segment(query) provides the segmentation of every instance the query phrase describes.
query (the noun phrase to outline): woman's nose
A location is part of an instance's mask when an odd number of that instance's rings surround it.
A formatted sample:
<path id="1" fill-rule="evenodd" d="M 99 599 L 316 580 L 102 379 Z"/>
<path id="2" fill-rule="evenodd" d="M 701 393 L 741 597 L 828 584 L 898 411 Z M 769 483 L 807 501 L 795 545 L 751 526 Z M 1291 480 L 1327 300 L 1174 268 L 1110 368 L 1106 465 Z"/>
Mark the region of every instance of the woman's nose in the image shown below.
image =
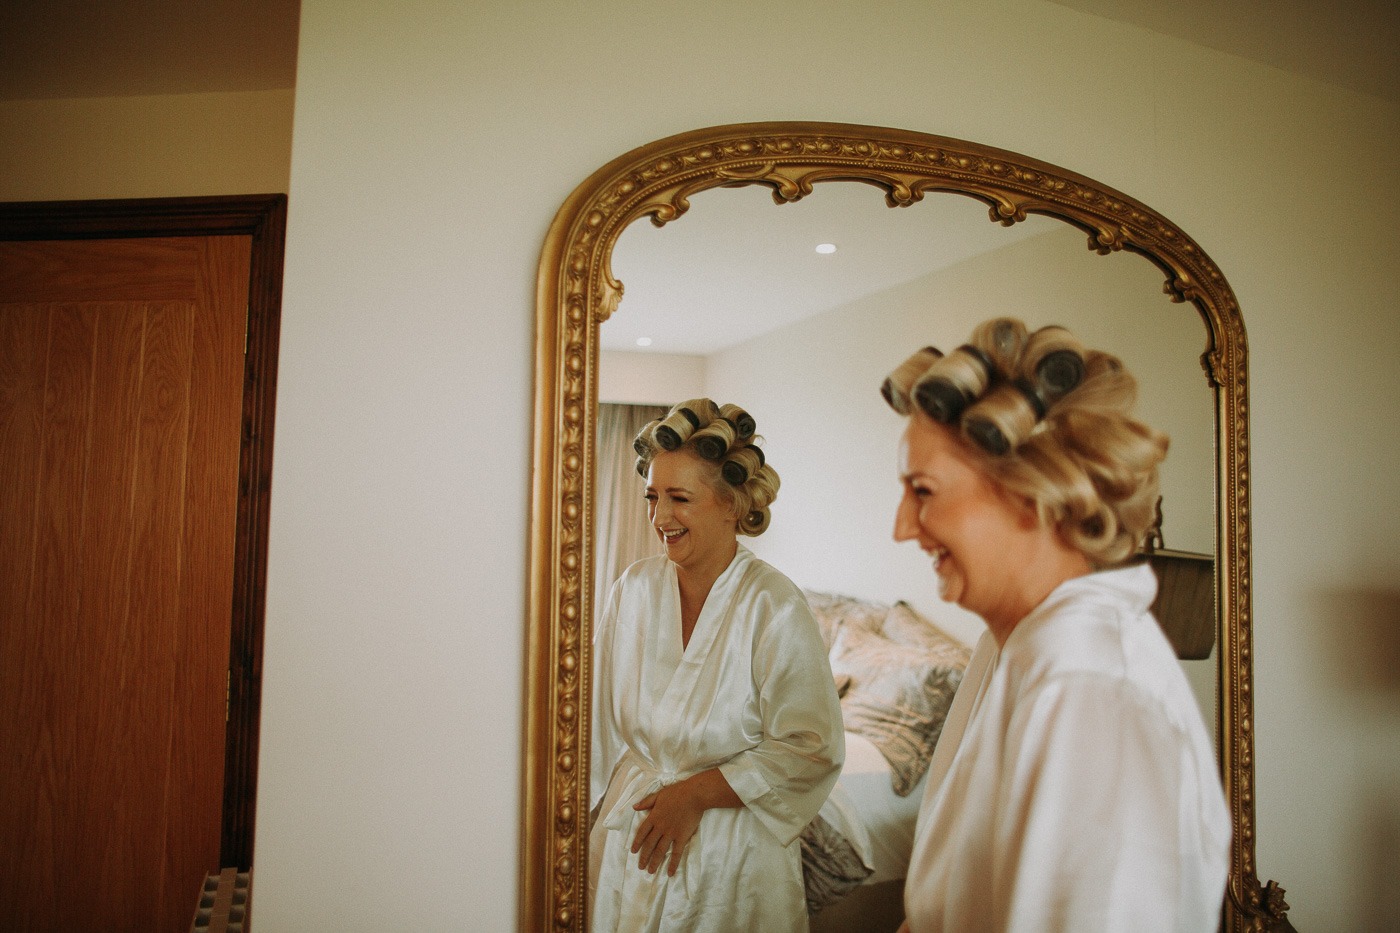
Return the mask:
<path id="1" fill-rule="evenodd" d="M 919 531 L 916 510 L 911 496 L 905 493 L 902 497 L 896 511 L 893 533 L 895 542 L 901 542 L 917 538 Z"/>

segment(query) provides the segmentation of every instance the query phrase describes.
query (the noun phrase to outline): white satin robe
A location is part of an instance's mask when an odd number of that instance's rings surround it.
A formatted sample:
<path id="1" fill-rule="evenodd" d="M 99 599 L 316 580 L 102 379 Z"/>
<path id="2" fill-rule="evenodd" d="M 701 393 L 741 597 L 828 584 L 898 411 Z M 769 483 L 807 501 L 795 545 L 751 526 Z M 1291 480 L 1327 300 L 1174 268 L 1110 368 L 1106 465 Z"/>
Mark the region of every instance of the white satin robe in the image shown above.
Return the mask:
<path id="1" fill-rule="evenodd" d="M 1064 583 L 1016 627 L 1001 648 L 988 632 L 977 644 L 931 763 L 904 897 L 911 933 L 965 933 L 1021 931 L 1212 933 L 1217 929 L 1227 875 L 1231 827 L 1212 742 L 1178 660 L 1149 610 L 1157 585 L 1150 568 L 1145 565 L 1082 576 Z"/>
<path id="2" fill-rule="evenodd" d="M 839 705 L 824 643 L 802 593 L 791 581 L 740 545 L 735 558 L 711 588 L 688 645 L 682 649 L 680 604 L 675 565 L 663 556 L 634 563 L 614 586 L 595 633 L 590 804 L 595 812 L 590 841 L 589 905 L 592 931 L 692 931 L 702 933 L 806 931 L 807 924 L 798 835 L 818 812 L 834 784 L 844 756 L 844 736 Z M 643 872 L 629 847 L 646 814 L 632 805 L 661 787 L 717 765 L 745 807 L 707 809 L 675 875 Z"/>

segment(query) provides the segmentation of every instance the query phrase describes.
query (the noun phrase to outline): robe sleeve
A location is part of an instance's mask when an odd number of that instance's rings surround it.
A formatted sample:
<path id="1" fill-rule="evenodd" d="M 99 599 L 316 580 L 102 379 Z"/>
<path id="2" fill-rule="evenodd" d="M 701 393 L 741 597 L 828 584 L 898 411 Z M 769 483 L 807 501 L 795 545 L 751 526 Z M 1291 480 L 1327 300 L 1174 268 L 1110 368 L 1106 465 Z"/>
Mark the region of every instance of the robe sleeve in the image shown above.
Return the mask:
<path id="1" fill-rule="evenodd" d="M 1121 681 L 1080 673 L 1057 677 L 1020 704 L 1009 725 L 1002 767 L 1002 799 L 997 801 L 993 904 L 1008 911 L 992 925 L 1002 930 L 1075 931 L 1171 931 L 1195 927 L 1196 919 L 1177 915 L 1192 904 L 1212 903 L 1211 892 L 1192 891 L 1195 878 L 1190 866 L 1212 858 L 1207 851 L 1193 851 L 1201 840 L 1214 840 L 1218 833 L 1208 826 L 1189 824 L 1212 809 L 1193 798 L 1200 783 L 1187 743 L 1150 699 Z"/>
<path id="2" fill-rule="evenodd" d="M 590 794 L 589 799 L 590 812 L 597 808 L 606 790 L 612 771 L 623 752 L 623 743 L 618 728 L 616 712 L 612 707 L 613 692 L 607 686 L 613 674 L 613 658 L 612 645 L 616 627 L 621 597 L 622 578 L 612 586 L 602 614 L 595 624 L 592 655 L 593 678 L 591 688 Z"/>
<path id="3" fill-rule="evenodd" d="M 753 611 L 774 612 L 774 618 L 761 629 L 753 656 L 753 674 L 763 732 L 761 741 L 719 765 L 723 776 L 752 813 L 786 846 L 814 819 L 835 783 L 844 759 L 844 736 L 840 708 L 825 646 L 809 610 L 798 594 L 791 599 L 767 598 L 757 601 Z"/>

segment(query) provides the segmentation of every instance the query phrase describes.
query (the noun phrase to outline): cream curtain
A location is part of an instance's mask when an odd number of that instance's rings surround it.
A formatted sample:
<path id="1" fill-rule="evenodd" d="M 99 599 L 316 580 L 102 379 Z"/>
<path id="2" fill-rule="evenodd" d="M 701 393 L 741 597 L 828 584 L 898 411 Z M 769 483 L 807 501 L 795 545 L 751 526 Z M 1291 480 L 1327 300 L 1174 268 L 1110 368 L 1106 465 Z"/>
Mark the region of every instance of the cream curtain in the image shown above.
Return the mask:
<path id="1" fill-rule="evenodd" d="M 610 403 L 599 403 L 598 410 L 596 545 L 594 588 L 595 620 L 600 613 L 612 584 L 630 564 L 639 559 L 660 553 L 660 546 L 653 535 L 648 521 L 644 493 L 645 482 L 635 471 L 636 456 L 632 444 L 636 435 L 647 422 L 665 415 L 666 407 Z"/>

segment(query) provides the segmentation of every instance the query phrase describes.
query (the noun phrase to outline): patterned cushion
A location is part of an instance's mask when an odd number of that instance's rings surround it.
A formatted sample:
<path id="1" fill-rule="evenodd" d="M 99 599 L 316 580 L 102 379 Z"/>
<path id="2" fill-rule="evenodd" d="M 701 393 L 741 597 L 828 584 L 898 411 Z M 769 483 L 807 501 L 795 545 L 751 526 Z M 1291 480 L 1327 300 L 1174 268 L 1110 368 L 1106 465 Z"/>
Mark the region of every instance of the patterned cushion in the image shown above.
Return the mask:
<path id="1" fill-rule="evenodd" d="M 906 797 L 916 786 L 926 770 L 949 707 L 970 656 L 970 650 L 928 626 L 930 632 L 914 627 L 919 617 L 906 607 L 893 632 L 900 640 L 888 636 L 883 629 L 873 632 L 862 626 L 840 627 L 830 656 L 834 674 L 851 678 L 841 702 L 846 731 L 861 735 L 877 746 L 891 765 L 894 793 Z"/>
<path id="2" fill-rule="evenodd" d="M 891 608 L 888 604 L 841 595 L 805 590 L 804 594 L 817 622 L 828 650 L 834 645 L 838 633 L 842 627 L 855 627 L 878 632 Z"/>
<path id="3" fill-rule="evenodd" d="M 965 656 L 962 662 L 964 666 L 971 652 L 952 636 L 948 634 L 905 602 L 900 601 L 890 608 L 882 623 L 881 630 L 886 637 L 901 645 L 932 650 L 960 649 Z"/>

